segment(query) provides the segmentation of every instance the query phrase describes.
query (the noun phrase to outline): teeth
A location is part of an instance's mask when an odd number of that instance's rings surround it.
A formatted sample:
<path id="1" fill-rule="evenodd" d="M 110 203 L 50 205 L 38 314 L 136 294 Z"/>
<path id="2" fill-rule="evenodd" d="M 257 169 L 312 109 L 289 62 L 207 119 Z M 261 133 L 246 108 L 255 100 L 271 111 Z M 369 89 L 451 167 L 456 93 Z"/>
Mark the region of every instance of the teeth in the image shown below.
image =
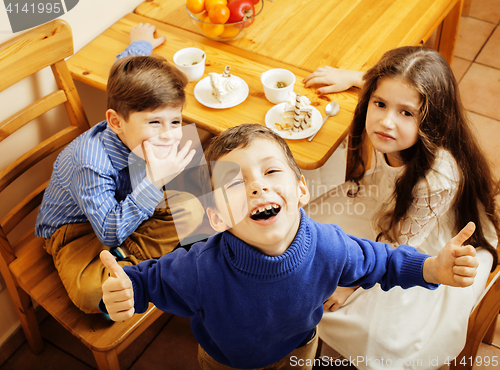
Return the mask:
<path id="1" fill-rule="evenodd" d="M 272 208 L 277 209 L 280 207 L 279 205 L 275 204 L 269 204 L 263 207 L 256 208 L 255 210 L 251 212 L 251 216 L 255 215 L 258 212 L 264 212 L 266 210 L 271 210 Z"/>

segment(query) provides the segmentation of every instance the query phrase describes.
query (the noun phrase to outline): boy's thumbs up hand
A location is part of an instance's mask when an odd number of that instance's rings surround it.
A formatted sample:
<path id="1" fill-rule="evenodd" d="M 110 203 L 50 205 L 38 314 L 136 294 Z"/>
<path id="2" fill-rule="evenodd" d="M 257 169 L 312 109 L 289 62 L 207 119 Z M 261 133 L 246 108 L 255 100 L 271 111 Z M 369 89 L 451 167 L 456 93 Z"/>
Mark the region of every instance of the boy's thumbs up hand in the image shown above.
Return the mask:
<path id="1" fill-rule="evenodd" d="M 114 321 L 122 321 L 131 318 L 135 312 L 134 305 L 132 282 L 122 268 L 116 261 L 113 255 L 109 251 L 105 250 L 100 253 L 100 257 L 102 262 L 109 272 L 110 276 L 102 285 L 103 295 L 102 299 L 110 317 Z"/>
<path id="2" fill-rule="evenodd" d="M 439 253 L 437 257 L 430 257 L 424 263 L 423 271 L 425 280 L 430 283 L 436 283 L 459 287 L 466 287 L 472 285 L 477 272 L 478 261 L 476 257 L 476 251 L 474 247 L 470 245 L 463 246 L 463 243 L 472 236 L 475 230 L 475 223 L 469 222 L 456 236 L 451 239 Z"/>

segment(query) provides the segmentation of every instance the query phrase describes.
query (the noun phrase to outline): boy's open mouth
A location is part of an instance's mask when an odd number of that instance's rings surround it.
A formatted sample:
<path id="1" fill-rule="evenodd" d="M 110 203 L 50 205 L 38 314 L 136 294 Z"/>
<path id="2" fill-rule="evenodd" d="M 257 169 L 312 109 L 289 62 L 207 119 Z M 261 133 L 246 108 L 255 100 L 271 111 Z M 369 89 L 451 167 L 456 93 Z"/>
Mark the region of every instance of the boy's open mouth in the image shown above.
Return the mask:
<path id="1" fill-rule="evenodd" d="M 266 220 L 277 215 L 280 211 L 282 207 L 276 204 L 267 204 L 267 205 L 260 207 L 257 208 L 252 211 L 250 217 L 254 220 Z"/>

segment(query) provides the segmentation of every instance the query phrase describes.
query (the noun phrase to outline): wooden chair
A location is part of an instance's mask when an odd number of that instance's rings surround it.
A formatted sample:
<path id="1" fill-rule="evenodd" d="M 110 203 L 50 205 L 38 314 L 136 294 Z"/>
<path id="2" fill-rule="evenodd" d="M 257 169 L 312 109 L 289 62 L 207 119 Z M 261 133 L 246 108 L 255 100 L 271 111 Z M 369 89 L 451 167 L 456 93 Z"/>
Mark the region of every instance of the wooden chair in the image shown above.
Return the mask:
<path id="1" fill-rule="evenodd" d="M 453 370 L 466 369 L 471 370 L 476 362 L 476 356 L 481 342 L 492 344 L 500 308 L 500 264 L 489 276 L 487 285 L 485 290 L 479 301 L 471 313 L 469 320 L 465 346 L 457 358 L 451 362 L 450 369 Z"/>
<path id="2" fill-rule="evenodd" d="M 100 369 L 119 369 L 118 355 L 153 322 L 163 313 L 151 305 L 148 311 L 125 322 L 114 323 L 107 321 L 99 314 L 84 314 L 70 301 L 54 266 L 52 258 L 43 248 L 44 239 L 33 236 L 33 220 L 26 230 L 32 229 L 14 243 L 11 242 L 13 229 L 27 221 L 25 217 L 36 210 L 41 201 L 44 190 L 49 180 L 29 194 L 9 211 L 0 221 L 0 268 L 30 347 L 34 353 L 39 353 L 43 348 L 43 343 L 32 302 L 37 302 L 65 328 L 91 349 Z M 71 124 L 23 154 L 0 172 L 0 192 L 4 194 L 5 188 L 39 161 L 60 149 L 90 127 L 71 76 L 66 65 L 65 59 L 73 54 L 72 32 L 68 24 L 60 20 L 54 20 L 10 40 L 0 46 L 0 92 L 24 78 L 48 66 L 52 69 L 58 90 L 36 101 L 0 124 L 0 143 L 17 130 L 28 124 L 38 116 L 63 103 Z"/>

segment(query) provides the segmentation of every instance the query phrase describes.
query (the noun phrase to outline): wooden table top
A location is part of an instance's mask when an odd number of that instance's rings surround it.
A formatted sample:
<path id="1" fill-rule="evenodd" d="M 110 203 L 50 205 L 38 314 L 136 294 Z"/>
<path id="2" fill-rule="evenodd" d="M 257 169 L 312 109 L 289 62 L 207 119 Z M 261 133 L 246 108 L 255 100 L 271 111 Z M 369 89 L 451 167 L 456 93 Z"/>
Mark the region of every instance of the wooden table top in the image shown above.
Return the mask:
<path id="1" fill-rule="evenodd" d="M 443 39 L 438 48 L 450 64 L 452 56 L 460 17 L 461 5 L 460 0 L 286 0 L 264 0 L 264 8 L 244 38 L 228 43 L 235 47 L 290 64 L 312 72 L 318 67 L 328 65 L 333 67 L 365 71 L 377 61 L 386 50 L 406 45 L 418 45 L 427 40 L 443 20 L 448 20 L 442 31 Z M 199 28 L 194 25 L 186 11 L 186 0 L 147 0 L 136 8 L 135 13 L 193 32 L 200 32 Z"/>
<path id="2" fill-rule="evenodd" d="M 434 30 L 441 24 L 436 48 L 451 62 L 461 12 L 462 0 L 309 0 L 264 0 L 264 8 L 244 38 L 235 41 L 224 43 L 213 41 L 199 34 L 199 28 L 192 23 L 186 11 L 185 0 L 147 0 L 136 9 L 135 14 L 128 14 L 70 58 L 68 65 L 74 78 L 105 91 L 108 73 L 116 55 L 127 47 L 130 29 L 140 23 L 148 22 L 157 26 L 157 35 L 165 35 L 168 41 L 154 51 L 172 61 L 173 54 L 180 49 L 191 46 L 203 49 L 207 55 L 205 76 L 210 72 L 222 73 L 225 65 L 230 65 L 233 73 L 246 81 L 250 91 L 248 98 L 237 107 L 219 110 L 205 107 L 196 100 L 193 93 L 195 83 L 189 83 L 187 89 L 187 105 L 183 112 L 184 120 L 215 134 L 238 124 L 254 122 L 264 124 L 266 113 L 273 105 L 266 100 L 260 80 L 260 73 L 272 68 L 286 68 L 296 75 L 295 92 L 307 96 L 324 117 L 324 108 L 329 101 L 334 100 L 340 104 L 340 114 L 329 119 L 312 142 L 301 140 L 287 140 L 297 162 L 301 168 L 310 170 L 321 167 L 347 135 L 358 96 L 354 91 L 318 96 L 313 89 L 305 89 L 301 80 L 318 67 L 326 65 L 342 68 L 364 71 L 372 65 L 389 49 L 404 45 L 417 45 L 428 39 Z"/>
<path id="3" fill-rule="evenodd" d="M 155 49 L 154 53 L 160 54 L 171 61 L 175 52 L 186 47 L 198 47 L 206 52 L 207 57 L 204 78 L 210 72 L 222 73 L 226 65 L 230 65 L 233 74 L 244 79 L 249 87 L 249 95 L 245 101 L 236 107 L 227 109 L 214 109 L 205 107 L 196 100 L 193 93 L 196 82 L 189 83 L 187 87 L 187 103 L 183 113 L 183 118 L 212 133 L 217 134 L 228 128 L 244 123 L 257 123 L 264 124 L 265 113 L 274 106 L 265 98 L 260 77 L 261 73 L 272 68 L 285 68 L 296 74 L 295 92 L 307 96 L 324 117 L 326 104 L 331 100 L 337 101 L 341 108 L 338 115 L 329 119 L 313 140 L 309 142 L 305 139 L 287 141 L 299 166 L 304 169 L 315 169 L 322 166 L 346 136 L 357 100 L 357 93 L 352 91 L 326 96 L 318 97 L 314 89 L 306 89 L 301 81 L 310 73 L 306 70 L 288 65 L 276 60 L 225 44 L 210 40 L 203 36 L 132 13 L 124 17 L 83 48 L 68 60 L 68 66 L 72 74 L 73 78 L 105 91 L 109 71 L 118 54 L 127 47 L 130 29 L 140 23 L 148 22 L 157 26 L 157 36 L 166 35 L 167 42 Z"/>

